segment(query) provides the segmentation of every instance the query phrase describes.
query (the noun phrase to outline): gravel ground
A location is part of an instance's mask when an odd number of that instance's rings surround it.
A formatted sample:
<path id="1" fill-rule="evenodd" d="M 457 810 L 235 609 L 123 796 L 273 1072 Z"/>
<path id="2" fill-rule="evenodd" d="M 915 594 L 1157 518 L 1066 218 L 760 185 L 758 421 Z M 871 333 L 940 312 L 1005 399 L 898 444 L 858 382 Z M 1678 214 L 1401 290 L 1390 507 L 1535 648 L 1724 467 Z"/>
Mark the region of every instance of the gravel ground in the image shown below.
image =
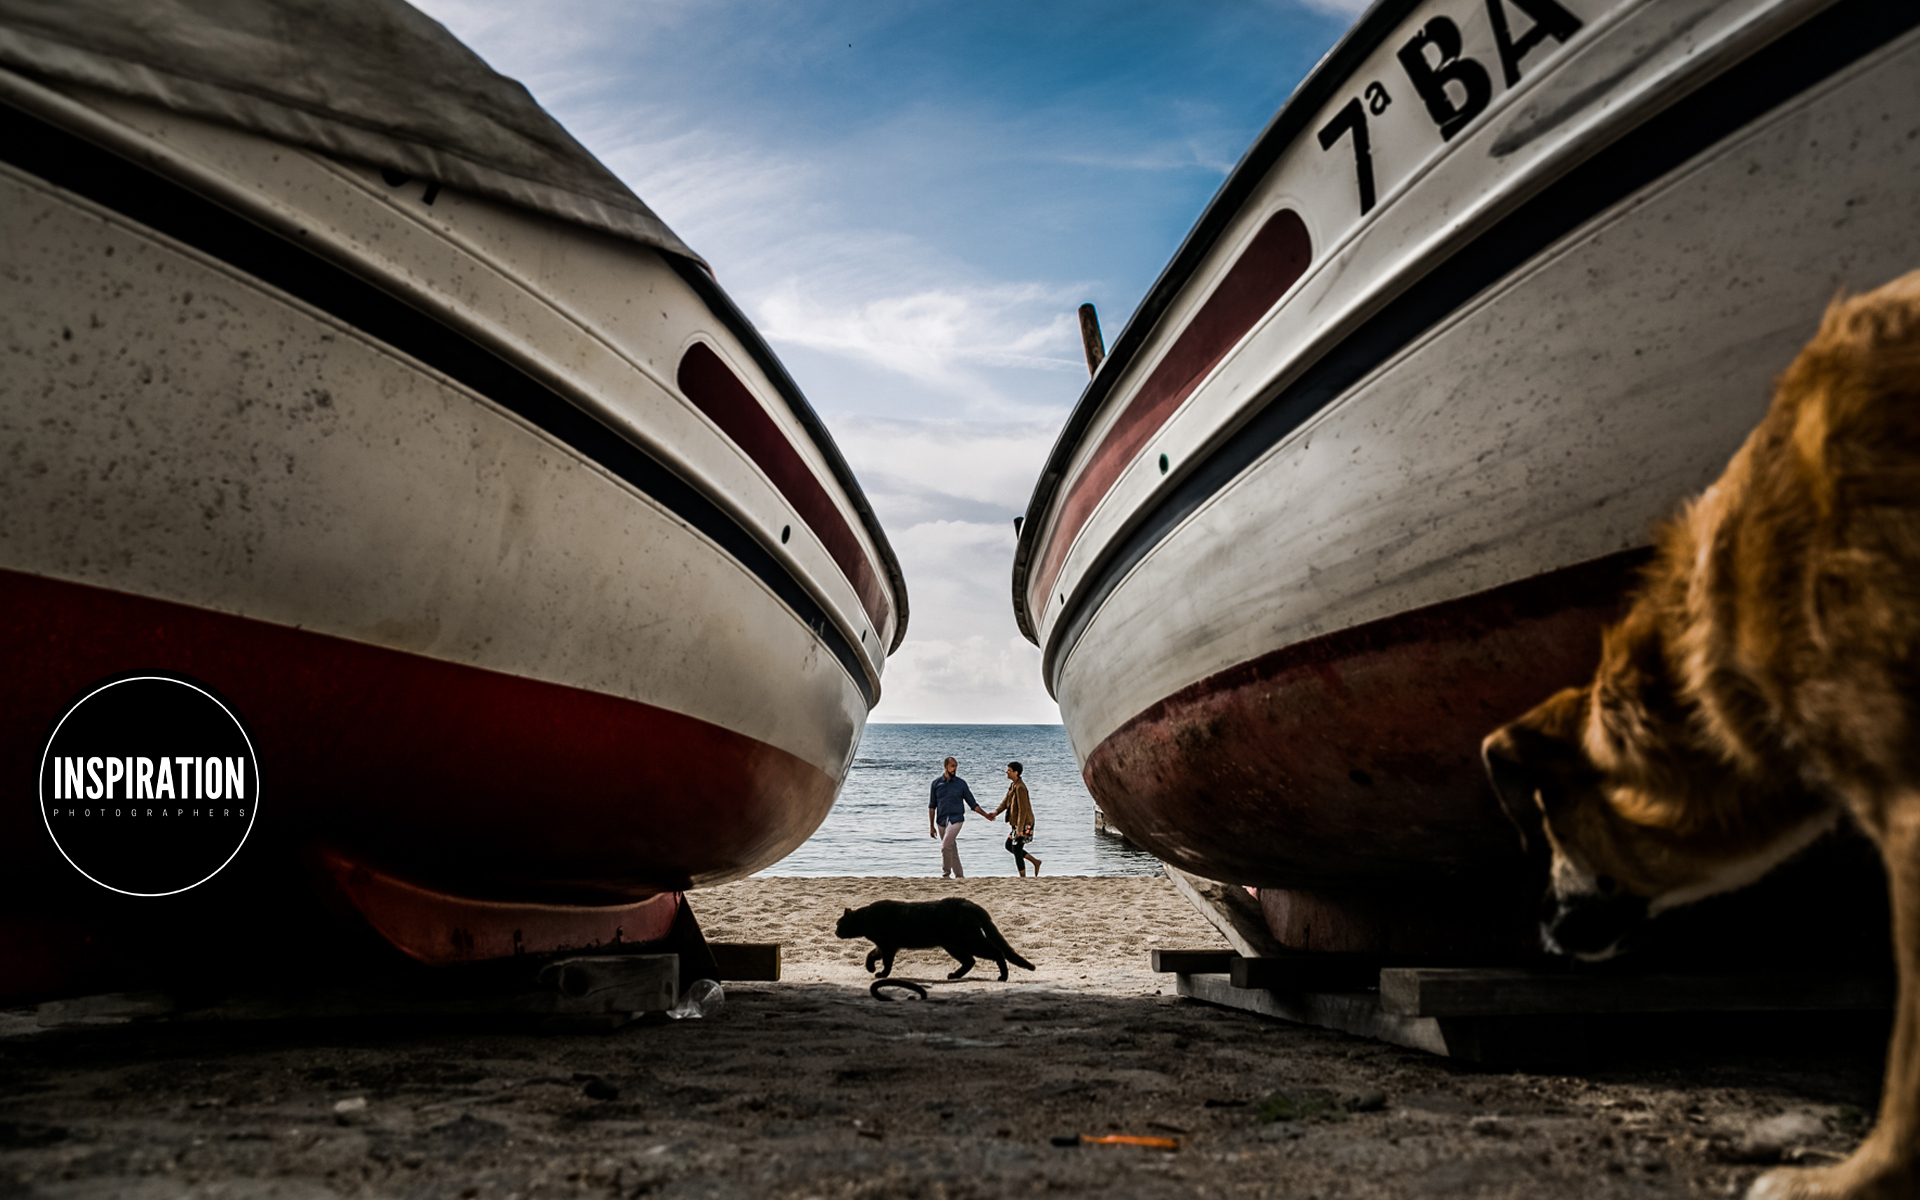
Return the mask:
<path id="1" fill-rule="evenodd" d="M 0 1039 L 0 1197 L 535 1197 L 968 1197 L 1050 1192 L 1152 1196 L 1397 1197 L 1737 1196 L 1766 1161 L 1824 1161 L 1848 1151 L 1873 1105 L 1884 1042 L 1873 1025 L 1711 1021 L 1658 1040 L 1623 1035 L 1613 1057 L 1575 1074 L 1493 1071 L 1181 999 L 1144 968 L 1142 944 L 1204 945 L 1207 930 L 1143 879 L 1012 892 L 1019 879 L 967 882 L 1043 972 L 947 984 L 939 954 L 903 955 L 897 973 L 931 984 L 931 1000 L 882 1003 L 839 975 L 866 947 L 781 934 L 831 922 L 852 881 L 751 881 L 704 897 L 708 932 L 815 947 L 781 984 L 731 984 L 721 1014 L 708 1020 L 646 1020 L 606 1034 L 558 1034 L 369 1023 L 131 1026 Z M 1101 960 L 1111 929 L 1050 980 L 1044 968 L 1072 957 L 1068 892 L 1163 915 L 1162 925 Z M 1051 1143 L 1058 1135 L 1119 1133 L 1176 1139 L 1178 1150 Z"/>

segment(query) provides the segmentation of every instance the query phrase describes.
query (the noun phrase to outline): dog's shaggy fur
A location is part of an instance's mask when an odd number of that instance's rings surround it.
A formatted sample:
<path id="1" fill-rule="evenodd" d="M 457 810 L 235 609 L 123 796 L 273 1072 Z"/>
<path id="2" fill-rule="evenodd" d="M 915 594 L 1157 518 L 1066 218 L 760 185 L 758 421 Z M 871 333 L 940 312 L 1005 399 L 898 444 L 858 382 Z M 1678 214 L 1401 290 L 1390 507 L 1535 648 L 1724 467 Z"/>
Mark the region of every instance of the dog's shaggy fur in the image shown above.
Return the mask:
<path id="1" fill-rule="evenodd" d="M 1554 855 L 1543 930 L 1551 948 L 1591 958 L 1608 957 L 1637 920 L 1751 882 L 1810 843 L 1848 811 L 1879 846 L 1890 880 L 1900 1000 L 1876 1129 L 1849 1159 L 1828 1169 L 1769 1172 L 1749 1197 L 1913 1197 L 1920 1194 L 1920 271 L 1863 296 L 1834 302 L 1814 339 L 1780 378 L 1772 407 L 1716 484 L 1661 530 L 1645 584 L 1623 621 L 1604 635 L 1602 663 L 1590 686 L 1565 690 L 1487 738 L 1482 751 L 1497 792 L 1524 832 L 1543 833 Z"/>

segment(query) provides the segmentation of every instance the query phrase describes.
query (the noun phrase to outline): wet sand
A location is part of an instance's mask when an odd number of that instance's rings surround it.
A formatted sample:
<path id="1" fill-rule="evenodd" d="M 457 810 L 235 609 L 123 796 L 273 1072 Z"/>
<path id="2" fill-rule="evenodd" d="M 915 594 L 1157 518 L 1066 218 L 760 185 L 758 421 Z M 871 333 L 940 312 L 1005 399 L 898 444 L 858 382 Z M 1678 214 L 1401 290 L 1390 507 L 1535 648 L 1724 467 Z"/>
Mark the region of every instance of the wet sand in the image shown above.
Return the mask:
<path id="1" fill-rule="evenodd" d="M 1849 1148 L 1874 1097 L 1883 1045 L 1870 1030 L 1816 1042 L 1725 1023 L 1657 1047 L 1627 1042 L 1619 1055 L 1577 1072 L 1486 1071 L 1378 1044 L 1182 1000 L 1147 970 L 1147 947 L 1218 944 L 1163 879 L 755 880 L 695 896 L 710 937 L 787 944 L 786 981 L 733 985 L 714 1020 L 648 1021 L 603 1034 L 545 1034 L 367 1022 L 123 1028 L 0 1040 L 0 1197 L 513 1197 L 979 1197 L 1048 1192 L 1122 1196 L 1423 1197 L 1737 1196 L 1767 1157 L 1822 1161 Z M 830 936 L 841 908 L 884 896 L 921 898 L 953 892 L 978 899 L 1039 971 L 949 983 L 939 952 L 903 953 L 895 973 L 929 982 L 930 1001 L 878 1003 L 865 992 L 864 944 Z M 1054 1135 L 1126 1133 L 1178 1139 L 1179 1151 L 1050 1144 Z M 1777 1137 L 1742 1147 L 1769 1120 Z"/>

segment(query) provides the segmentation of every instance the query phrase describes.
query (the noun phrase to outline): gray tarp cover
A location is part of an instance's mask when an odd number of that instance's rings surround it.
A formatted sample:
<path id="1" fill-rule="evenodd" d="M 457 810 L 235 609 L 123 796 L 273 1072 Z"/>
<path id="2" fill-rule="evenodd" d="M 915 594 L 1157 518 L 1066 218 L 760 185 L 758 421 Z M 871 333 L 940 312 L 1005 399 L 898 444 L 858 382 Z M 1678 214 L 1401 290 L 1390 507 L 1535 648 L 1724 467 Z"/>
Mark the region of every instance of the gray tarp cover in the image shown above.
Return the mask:
<path id="1" fill-rule="evenodd" d="M 652 211 L 550 117 L 520 84 L 493 71 L 442 26 L 400 0 L 0 0 L 0 64 L 36 77 L 85 85 L 324 152 L 481 194 L 688 257 L 693 254 Z"/>

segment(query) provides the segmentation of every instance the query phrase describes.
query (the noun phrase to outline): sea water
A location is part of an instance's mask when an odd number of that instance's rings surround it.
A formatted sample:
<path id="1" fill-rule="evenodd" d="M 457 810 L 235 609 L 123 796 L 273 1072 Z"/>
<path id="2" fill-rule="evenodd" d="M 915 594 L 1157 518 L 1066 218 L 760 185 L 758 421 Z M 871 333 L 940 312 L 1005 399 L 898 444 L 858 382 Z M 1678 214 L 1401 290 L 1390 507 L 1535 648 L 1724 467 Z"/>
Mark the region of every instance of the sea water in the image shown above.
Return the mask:
<path id="1" fill-rule="evenodd" d="M 1006 763 L 1021 761 L 1035 816 L 1036 834 L 1028 849 L 1043 860 L 1042 875 L 1149 875 L 1159 873 L 1159 860 L 1132 845 L 1094 831 L 1095 804 L 1082 779 L 1064 728 L 1058 725 L 983 725 L 869 724 L 844 788 L 818 832 L 787 858 L 760 873 L 775 876 L 938 876 L 941 870 L 939 843 L 928 837 L 927 810 L 930 786 L 948 755 L 959 759 L 959 772 L 986 811 L 997 809 L 1007 790 Z M 957 844 L 968 876 L 1016 875 L 1014 860 L 1003 846 L 1008 832 L 1004 816 L 991 823 L 969 812 Z"/>

